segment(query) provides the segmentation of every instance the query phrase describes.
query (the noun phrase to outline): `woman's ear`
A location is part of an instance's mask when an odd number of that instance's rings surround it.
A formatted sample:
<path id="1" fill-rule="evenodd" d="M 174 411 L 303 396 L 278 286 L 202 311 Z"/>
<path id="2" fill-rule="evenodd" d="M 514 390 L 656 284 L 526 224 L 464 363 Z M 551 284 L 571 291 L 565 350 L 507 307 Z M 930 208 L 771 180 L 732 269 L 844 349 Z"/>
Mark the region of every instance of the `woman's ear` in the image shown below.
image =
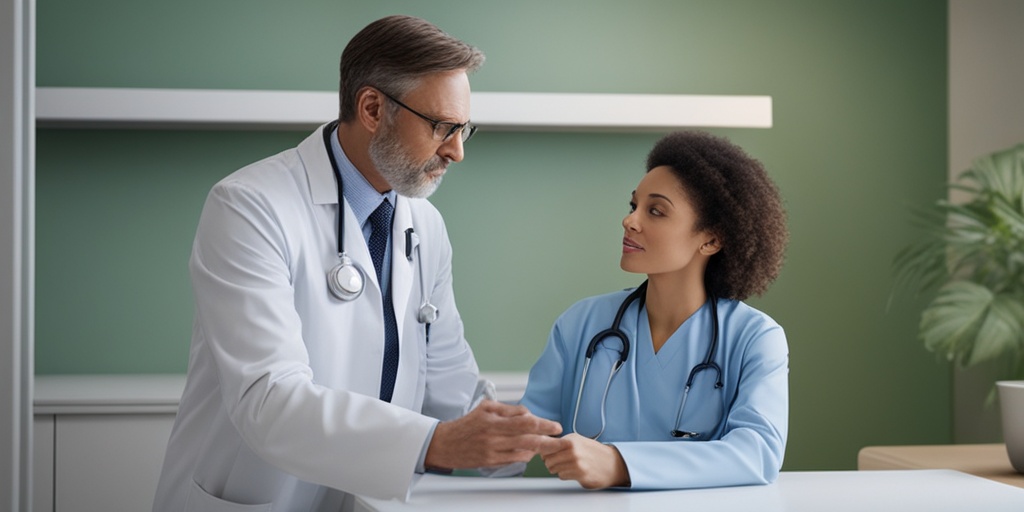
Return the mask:
<path id="1" fill-rule="evenodd" d="M 359 90 L 356 96 L 357 107 L 356 110 L 356 115 L 359 122 L 365 129 L 371 133 L 375 133 L 379 128 L 384 114 L 384 108 L 383 104 L 385 97 L 378 89 L 367 86 Z"/>
<path id="2" fill-rule="evenodd" d="M 718 252 L 721 248 L 717 237 L 711 236 L 709 240 L 705 241 L 699 248 L 700 253 L 706 256 L 710 256 Z"/>

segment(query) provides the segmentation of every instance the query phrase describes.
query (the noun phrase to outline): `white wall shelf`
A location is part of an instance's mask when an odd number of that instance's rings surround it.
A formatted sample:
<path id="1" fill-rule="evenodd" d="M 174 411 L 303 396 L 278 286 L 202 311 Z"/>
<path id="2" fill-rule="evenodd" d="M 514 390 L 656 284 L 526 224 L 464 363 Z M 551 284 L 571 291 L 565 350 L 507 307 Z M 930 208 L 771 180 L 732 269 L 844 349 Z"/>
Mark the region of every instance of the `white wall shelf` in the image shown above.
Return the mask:
<path id="1" fill-rule="evenodd" d="M 37 87 L 36 92 L 36 119 L 39 127 L 98 128 L 256 129 L 309 129 L 336 117 L 338 99 L 336 92 L 170 89 Z M 474 92 L 472 96 L 473 121 L 481 127 L 494 130 L 525 131 L 664 131 L 675 129 L 727 127 L 746 128 L 770 128 L 772 124 L 772 98 L 767 96 L 610 94 Z"/>

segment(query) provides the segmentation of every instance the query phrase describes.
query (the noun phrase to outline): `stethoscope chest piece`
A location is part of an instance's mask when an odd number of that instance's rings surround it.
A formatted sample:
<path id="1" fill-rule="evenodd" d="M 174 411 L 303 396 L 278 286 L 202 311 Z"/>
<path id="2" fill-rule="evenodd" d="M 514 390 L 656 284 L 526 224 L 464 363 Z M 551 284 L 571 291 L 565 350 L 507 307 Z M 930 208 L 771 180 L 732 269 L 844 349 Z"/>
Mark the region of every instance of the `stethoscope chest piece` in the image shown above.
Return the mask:
<path id="1" fill-rule="evenodd" d="M 331 269 L 328 273 L 328 283 L 329 289 L 332 295 L 341 300 L 348 301 L 358 298 L 364 290 L 366 280 L 364 271 L 346 255 L 342 254 L 340 257 L 340 262 Z"/>

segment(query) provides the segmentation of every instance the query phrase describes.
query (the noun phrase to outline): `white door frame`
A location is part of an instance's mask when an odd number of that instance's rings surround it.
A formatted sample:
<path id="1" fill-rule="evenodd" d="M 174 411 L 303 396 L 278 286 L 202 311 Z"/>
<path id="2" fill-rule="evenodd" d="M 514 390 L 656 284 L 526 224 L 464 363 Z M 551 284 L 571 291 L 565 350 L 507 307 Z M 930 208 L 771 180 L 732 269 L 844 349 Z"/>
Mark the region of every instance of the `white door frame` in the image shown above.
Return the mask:
<path id="1" fill-rule="evenodd" d="M 0 334 L 0 465 L 0 509 L 23 512 L 31 511 L 32 485 L 32 411 L 34 303 L 34 196 L 35 125 L 34 100 L 35 76 L 35 0 L 0 0 Z"/>

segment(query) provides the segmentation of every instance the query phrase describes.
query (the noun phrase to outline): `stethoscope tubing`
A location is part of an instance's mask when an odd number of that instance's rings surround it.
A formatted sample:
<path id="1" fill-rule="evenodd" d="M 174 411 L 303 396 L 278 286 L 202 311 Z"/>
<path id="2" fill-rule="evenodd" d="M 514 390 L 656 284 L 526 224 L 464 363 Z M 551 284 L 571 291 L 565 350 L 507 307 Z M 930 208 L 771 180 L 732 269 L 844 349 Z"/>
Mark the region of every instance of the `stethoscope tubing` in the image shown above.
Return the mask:
<path id="1" fill-rule="evenodd" d="M 366 273 L 359 264 L 350 258 L 344 250 L 344 208 L 343 183 L 340 170 L 331 148 L 330 135 L 339 122 L 335 121 L 323 127 L 323 136 L 326 149 L 336 179 L 339 213 L 337 228 L 337 248 L 339 263 L 328 272 L 328 282 L 331 293 L 342 300 L 353 300 L 362 294 L 366 279 Z M 438 308 L 432 304 L 429 296 L 426 291 L 423 270 L 422 253 L 420 248 L 419 239 L 415 232 L 414 228 L 410 227 L 405 232 L 406 256 L 410 261 L 413 259 L 412 252 L 414 244 L 417 253 L 419 276 L 420 293 L 423 302 L 417 312 L 417 321 L 426 325 L 426 338 L 429 343 L 429 327 L 437 318 L 439 314 Z M 353 271 L 359 275 L 358 290 L 354 291 L 336 289 L 335 282 L 339 272 L 348 271 L 351 276 Z"/>
<path id="2" fill-rule="evenodd" d="M 621 329 L 621 321 L 628 307 L 635 301 L 640 300 L 640 308 L 643 308 L 648 282 L 645 281 L 626 297 L 620 305 L 614 318 L 611 327 L 596 334 L 591 340 L 584 354 L 584 365 L 582 371 L 573 414 L 572 425 L 573 432 L 596 440 L 604 433 L 606 426 L 606 401 L 612 380 L 628 358 L 630 351 L 630 343 L 628 335 Z M 623 344 L 619 357 L 609 374 L 600 402 L 600 429 L 596 435 L 589 436 L 580 432 L 577 425 L 583 390 L 587 381 L 590 363 L 598 345 L 610 337 L 618 337 Z M 697 374 L 704 370 L 713 369 L 716 374 L 715 389 L 723 388 L 721 367 L 713 361 L 719 340 L 719 322 L 717 310 L 717 298 L 709 294 L 710 310 L 712 318 L 712 336 L 704 361 L 694 366 L 689 373 L 682 394 L 673 429 L 670 433 L 673 437 L 689 438 L 700 437 L 700 433 L 679 430 L 679 426 L 688 395 Z"/>

